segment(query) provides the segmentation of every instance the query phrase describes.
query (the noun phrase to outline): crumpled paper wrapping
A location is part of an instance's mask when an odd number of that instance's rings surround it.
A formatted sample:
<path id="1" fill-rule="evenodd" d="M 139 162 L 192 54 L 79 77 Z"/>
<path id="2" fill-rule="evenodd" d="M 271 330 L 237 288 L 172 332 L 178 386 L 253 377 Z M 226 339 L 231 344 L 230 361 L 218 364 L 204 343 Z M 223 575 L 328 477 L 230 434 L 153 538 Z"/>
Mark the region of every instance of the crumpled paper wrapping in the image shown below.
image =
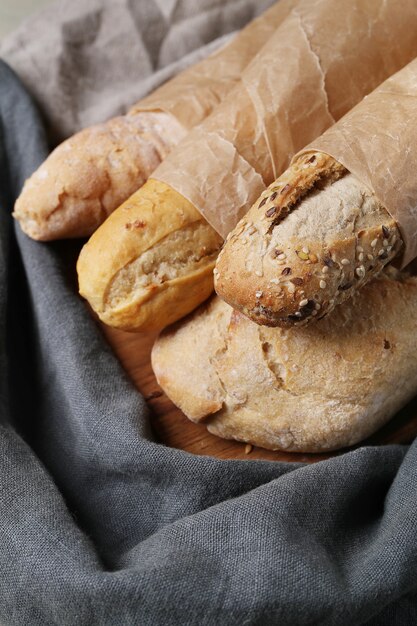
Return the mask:
<path id="1" fill-rule="evenodd" d="M 417 257 L 417 58 L 383 83 L 331 128 L 299 154 L 304 154 L 312 150 L 324 152 L 332 156 L 366 185 L 371 188 L 399 226 L 405 245 L 401 261 L 402 268 Z"/>
<path id="2" fill-rule="evenodd" d="M 239 82 L 243 70 L 249 63 L 289 14 L 297 0 L 281 0 L 249 24 L 231 42 L 199 63 L 184 71 L 132 107 L 128 113 L 159 110 L 173 115 L 185 129 L 189 130 L 201 122 L 223 99 L 233 86 Z"/>
<path id="3" fill-rule="evenodd" d="M 16 72 L 38 104 L 45 120 L 51 145 L 55 145 L 81 129 L 114 116 L 124 114 L 133 104 L 188 67 L 199 62 L 229 41 L 234 33 L 271 6 L 274 0 L 197 0 L 103 0 L 57 0 L 24 21 L 17 30 L 0 41 L 0 55 Z M 265 26 L 267 32 L 275 26 L 272 22 Z M 243 66 L 235 65 L 239 78 Z"/>
<path id="4" fill-rule="evenodd" d="M 163 181 L 189 199 L 224 238 L 261 193 L 288 165 L 293 155 L 304 146 L 322 133 L 385 79 L 417 56 L 417 3 L 413 0 L 405 0 L 399 8 L 397 0 L 386 0 L 383 4 L 378 0 L 300 0 L 243 73 L 241 81 L 207 119 L 190 133 L 153 174 L 153 178 Z"/>

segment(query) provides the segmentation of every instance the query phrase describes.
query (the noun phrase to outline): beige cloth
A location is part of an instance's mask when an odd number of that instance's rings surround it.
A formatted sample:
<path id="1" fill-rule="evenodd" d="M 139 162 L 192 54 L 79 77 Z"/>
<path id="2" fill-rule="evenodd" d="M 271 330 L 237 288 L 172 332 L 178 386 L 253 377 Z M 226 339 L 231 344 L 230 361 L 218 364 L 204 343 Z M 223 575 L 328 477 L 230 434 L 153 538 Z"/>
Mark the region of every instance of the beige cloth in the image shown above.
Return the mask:
<path id="1" fill-rule="evenodd" d="M 124 112 L 138 100 L 182 69 L 206 56 L 227 41 L 228 34 L 243 26 L 273 4 L 273 0 L 224 0 L 215 3 L 211 0 L 63 0 L 54 3 L 26 21 L 0 44 L 0 56 L 14 69 L 37 102 L 45 118 L 52 143 L 56 143 L 84 127 Z"/>

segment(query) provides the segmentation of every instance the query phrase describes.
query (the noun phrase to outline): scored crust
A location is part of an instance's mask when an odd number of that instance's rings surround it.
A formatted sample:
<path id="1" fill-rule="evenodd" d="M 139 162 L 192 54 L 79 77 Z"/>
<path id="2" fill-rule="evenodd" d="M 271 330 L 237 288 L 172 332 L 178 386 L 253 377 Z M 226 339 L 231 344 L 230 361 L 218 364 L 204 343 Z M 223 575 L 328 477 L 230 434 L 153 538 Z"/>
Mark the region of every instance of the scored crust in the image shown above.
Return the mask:
<path id="1" fill-rule="evenodd" d="M 312 320 L 321 318 L 363 286 L 397 255 L 403 243 L 396 224 L 372 192 L 360 182 L 332 157 L 320 152 L 312 152 L 303 155 L 261 195 L 257 202 L 229 235 L 218 258 L 214 274 L 216 291 L 223 299 L 259 324 L 286 327 L 305 325 Z"/>
<path id="2" fill-rule="evenodd" d="M 352 445 L 368 436 L 385 423 L 417 392 L 417 279 L 388 267 L 380 276 L 352 296 L 351 302 L 337 308 L 324 319 L 313 325 L 288 329 L 263 327 L 255 324 L 216 297 L 173 328 L 165 330 L 155 344 L 152 357 L 153 368 L 159 383 L 170 398 L 193 421 L 204 421 L 209 431 L 222 437 L 251 443 L 268 449 L 304 452 L 320 452 Z"/>

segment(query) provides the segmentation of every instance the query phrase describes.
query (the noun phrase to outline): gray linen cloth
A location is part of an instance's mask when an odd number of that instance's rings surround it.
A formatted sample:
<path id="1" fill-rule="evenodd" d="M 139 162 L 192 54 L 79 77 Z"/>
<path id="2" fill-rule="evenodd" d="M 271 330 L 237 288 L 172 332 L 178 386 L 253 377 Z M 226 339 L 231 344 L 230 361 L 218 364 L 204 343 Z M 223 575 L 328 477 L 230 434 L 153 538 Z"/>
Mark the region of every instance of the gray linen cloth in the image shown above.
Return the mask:
<path id="1" fill-rule="evenodd" d="M 44 126 L 30 98 L 7 64 L 0 64 L 0 624 L 21 626 L 162 625 L 340 625 L 405 626 L 417 623 L 417 446 L 366 447 L 314 465 L 249 461 L 225 461 L 192 455 L 156 443 L 152 438 L 147 405 L 128 379 L 76 294 L 74 264 L 81 242 L 36 243 L 23 235 L 9 213 L 26 177 L 42 162 L 48 151 Z M 183 53 L 249 18 L 254 5 L 241 19 L 240 10 L 251 3 L 204 0 L 205 12 L 211 5 L 221 12 L 238 7 L 239 21 L 226 20 L 207 34 L 201 21 L 188 48 L 176 47 L 172 31 L 172 51 Z M 49 49 L 45 39 L 35 44 L 38 31 L 15 34 L 17 55 L 19 39 L 36 66 L 44 68 L 46 102 L 60 103 L 60 80 L 50 78 L 40 61 Z M 185 11 L 184 32 L 198 3 L 160 2 L 102 2 L 103 9 L 121 6 L 143 11 L 143 34 L 148 18 L 144 6 L 162 7 L 170 20 L 177 9 Z M 109 89 L 104 80 L 94 87 L 92 78 L 85 98 L 77 91 L 67 128 L 74 128 L 87 117 L 71 115 L 74 110 L 88 112 L 90 101 Z M 32 22 L 58 32 L 66 22 L 55 10 Z M 41 90 L 10 52 L 8 57 L 43 106 Z M 163 42 L 157 49 L 149 36 L 150 58 L 162 58 Z M 66 112 L 61 110 L 50 124 L 51 129 Z M 145 85 L 155 67 L 164 60 L 143 74 Z M 181 44 L 185 46 L 183 31 L 179 28 Z M 84 18 L 77 25 L 83 31 Z"/>

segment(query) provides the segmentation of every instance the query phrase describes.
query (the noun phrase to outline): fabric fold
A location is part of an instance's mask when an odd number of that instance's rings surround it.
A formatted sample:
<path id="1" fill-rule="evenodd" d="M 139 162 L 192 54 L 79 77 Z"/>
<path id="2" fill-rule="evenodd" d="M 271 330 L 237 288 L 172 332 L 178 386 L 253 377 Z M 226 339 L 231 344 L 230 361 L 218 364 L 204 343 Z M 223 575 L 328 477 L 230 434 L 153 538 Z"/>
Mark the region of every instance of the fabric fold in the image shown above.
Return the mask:
<path id="1" fill-rule="evenodd" d="M 150 412 L 115 358 L 75 290 L 73 261 L 82 242 L 39 244 L 27 238 L 12 221 L 10 210 L 24 180 L 46 157 L 47 145 L 39 114 L 12 71 L 0 63 L 0 239 L 0 495 L 0 621 L 7 625 L 112 626 L 116 624 L 237 626 L 242 624 L 405 625 L 417 622 L 417 529 L 414 518 L 417 505 L 417 446 L 366 447 L 314 465 L 248 461 L 223 461 L 168 448 L 152 440 Z"/>

